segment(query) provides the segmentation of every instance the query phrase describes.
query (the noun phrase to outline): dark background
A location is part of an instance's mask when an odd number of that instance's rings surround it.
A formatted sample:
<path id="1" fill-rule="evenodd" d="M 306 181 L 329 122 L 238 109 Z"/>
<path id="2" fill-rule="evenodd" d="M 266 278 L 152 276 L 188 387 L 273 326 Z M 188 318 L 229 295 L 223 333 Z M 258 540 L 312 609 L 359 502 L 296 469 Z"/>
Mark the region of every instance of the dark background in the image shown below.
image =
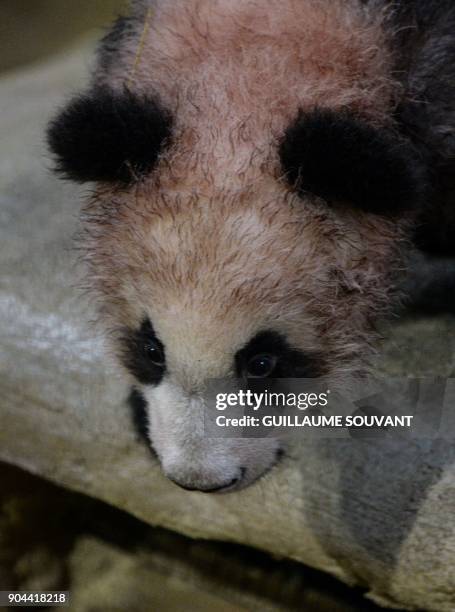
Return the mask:
<path id="1" fill-rule="evenodd" d="M 100 35 L 106 26 L 127 4 L 125 0 L 0 0 L 0 71 L 9 70 L 17 66 L 40 60 L 76 42 L 78 38 L 88 35 Z"/>

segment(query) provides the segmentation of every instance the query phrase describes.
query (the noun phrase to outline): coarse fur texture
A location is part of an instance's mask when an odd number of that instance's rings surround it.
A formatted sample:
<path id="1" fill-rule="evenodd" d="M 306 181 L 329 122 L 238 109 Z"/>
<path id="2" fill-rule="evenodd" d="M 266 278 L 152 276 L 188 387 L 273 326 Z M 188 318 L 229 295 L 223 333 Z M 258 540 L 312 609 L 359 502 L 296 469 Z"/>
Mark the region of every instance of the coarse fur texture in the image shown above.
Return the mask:
<path id="1" fill-rule="evenodd" d="M 423 203 L 426 188 L 425 165 L 410 141 L 390 131 L 373 127 L 349 114 L 318 109 L 308 113 L 300 113 L 295 123 L 288 128 L 280 147 L 280 154 L 283 167 L 291 183 L 304 194 L 310 192 L 330 202 L 340 202 L 376 214 L 401 214 L 408 210 L 414 210 Z"/>
<path id="2" fill-rule="evenodd" d="M 76 97 L 50 125 L 48 131 L 49 145 L 57 159 L 57 170 L 68 178 L 77 181 L 121 182 L 128 183 L 152 169 L 157 159 L 164 141 L 169 137 L 171 120 L 168 114 L 159 107 L 155 100 L 145 95 L 137 95 L 125 89 L 119 92 L 115 92 L 107 88 L 94 87 L 90 93 Z"/>
<path id="3" fill-rule="evenodd" d="M 100 181 L 83 213 L 85 250 L 90 290 L 99 298 L 101 319 L 120 359 L 124 353 L 126 329 L 136 350 L 144 320 L 149 321 L 166 354 L 163 377 L 150 383 L 141 365 L 138 388 L 146 402 L 150 438 L 166 475 L 186 489 L 235 490 L 251 483 L 274 466 L 282 450 L 277 439 L 210 439 L 204 436 L 202 391 L 208 380 L 237 375 L 236 356 L 265 331 L 285 340 L 289 355 L 317 355 L 331 379 L 344 380 L 363 374 L 376 339 L 376 324 L 393 304 L 396 280 L 409 250 L 409 235 L 423 198 L 420 165 L 429 156 L 400 122 L 407 99 L 407 76 L 397 57 L 404 17 L 389 3 L 352 0 L 184 0 L 135 2 L 131 16 L 120 22 L 102 45 L 93 82 L 116 97 L 127 90 L 134 100 L 151 100 L 172 117 L 172 132 L 148 171 L 137 174 L 134 183 Z M 302 151 L 293 143 L 291 164 L 282 162 L 290 127 L 301 130 Z M 283 365 L 276 343 L 269 342 L 264 350 Z M 417 61 L 415 51 L 406 47 L 407 67 Z M 286 174 L 299 173 L 298 190 Z M 391 182 L 380 184 L 381 171 Z M 338 117 L 330 123 L 314 118 Z M 362 167 L 368 177 L 358 177 Z M 352 151 L 355 139 L 360 151 Z"/>

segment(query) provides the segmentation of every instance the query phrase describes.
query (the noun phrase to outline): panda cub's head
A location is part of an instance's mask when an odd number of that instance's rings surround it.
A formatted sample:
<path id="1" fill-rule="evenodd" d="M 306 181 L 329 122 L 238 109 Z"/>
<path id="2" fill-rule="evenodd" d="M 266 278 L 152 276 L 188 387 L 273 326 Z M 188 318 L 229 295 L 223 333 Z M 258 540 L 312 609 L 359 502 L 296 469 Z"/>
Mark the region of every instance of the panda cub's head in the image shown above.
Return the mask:
<path id="1" fill-rule="evenodd" d="M 244 487 L 268 471 L 282 454 L 279 442 L 273 439 L 208 439 L 202 430 L 203 391 L 208 381 L 218 378 L 307 378 L 327 375 L 344 379 L 364 369 L 377 320 L 389 307 L 396 269 L 401 265 L 408 213 L 420 196 L 421 170 L 410 145 L 395 134 L 390 119 L 394 93 L 381 24 L 356 3 L 270 2 L 266 7 L 251 0 L 182 0 L 174 2 L 139 2 L 129 18 L 120 20 L 103 44 L 92 88 L 69 103 L 50 125 L 48 137 L 60 171 L 74 180 L 96 182 L 95 192 L 83 212 L 89 281 L 101 303 L 101 315 L 119 358 L 143 398 L 148 419 L 148 435 L 166 475 L 184 488 L 206 491 L 227 491 Z"/>

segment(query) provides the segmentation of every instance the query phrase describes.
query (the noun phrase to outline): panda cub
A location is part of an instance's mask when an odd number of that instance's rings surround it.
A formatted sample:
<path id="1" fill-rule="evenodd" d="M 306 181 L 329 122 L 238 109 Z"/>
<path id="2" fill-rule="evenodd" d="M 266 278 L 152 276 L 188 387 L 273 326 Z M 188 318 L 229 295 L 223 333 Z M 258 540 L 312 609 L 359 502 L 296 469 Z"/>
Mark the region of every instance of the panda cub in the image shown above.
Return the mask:
<path id="1" fill-rule="evenodd" d="M 48 140 L 60 173 L 72 180 L 96 184 L 82 214 L 88 281 L 100 305 L 100 317 L 117 357 L 134 381 L 137 415 L 147 415 L 145 432 L 168 478 L 184 488 L 206 492 L 239 490 L 268 472 L 283 454 L 278 439 L 208 439 L 198 425 L 203 411 L 201 390 L 209 379 L 232 377 L 245 378 L 355 377 L 365 372 L 376 339 L 376 323 L 391 310 L 399 277 L 416 240 L 424 249 L 454 250 L 452 190 L 455 182 L 455 6 L 451 0 L 133 0 L 130 15 L 119 18 L 100 46 L 90 86 L 66 106 L 49 125 Z"/>

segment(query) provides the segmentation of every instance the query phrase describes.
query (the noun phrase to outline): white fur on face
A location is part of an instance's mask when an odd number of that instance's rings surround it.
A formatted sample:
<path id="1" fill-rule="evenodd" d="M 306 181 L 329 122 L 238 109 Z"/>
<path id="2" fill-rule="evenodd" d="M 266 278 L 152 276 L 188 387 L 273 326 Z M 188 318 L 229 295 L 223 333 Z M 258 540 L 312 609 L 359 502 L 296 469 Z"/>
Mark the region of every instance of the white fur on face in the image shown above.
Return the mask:
<path id="1" fill-rule="evenodd" d="M 154 449 L 158 455 L 165 475 L 177 484 L 185 488 L 206 491 L 217 490 L 234 491 L 249 485 L 274 465 L 277 461 L 280 448 L 278 440 L 272 439 L 246 439 L 236 438 L 224 439 L 210 438 L 206 435 L 204 425 L 204 404 L 202 398 L 195 394 L 188 394 L 170 378 L 166 378 L 156 387 L 143 387 L 142 391 L 148 405 L 149 435 Z"/>

